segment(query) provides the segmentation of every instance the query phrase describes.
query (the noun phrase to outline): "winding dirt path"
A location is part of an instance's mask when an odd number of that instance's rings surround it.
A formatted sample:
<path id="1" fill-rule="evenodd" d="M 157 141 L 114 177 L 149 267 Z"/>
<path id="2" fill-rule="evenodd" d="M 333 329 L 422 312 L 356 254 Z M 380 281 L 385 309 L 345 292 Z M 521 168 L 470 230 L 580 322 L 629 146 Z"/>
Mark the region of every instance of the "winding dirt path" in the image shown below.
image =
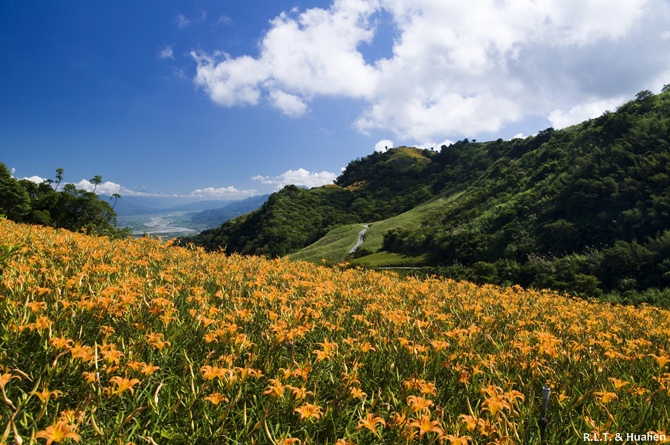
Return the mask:
<path id="1" fill-rule="evenodd" d="M 359 232 L 358 236 L 357 243 L 351 248 L 349 253 L 355 253 L 364 241 L 366 232 L 369 227 L 369 224 L 365 224 L 363 225 L 364 229 Z"/>

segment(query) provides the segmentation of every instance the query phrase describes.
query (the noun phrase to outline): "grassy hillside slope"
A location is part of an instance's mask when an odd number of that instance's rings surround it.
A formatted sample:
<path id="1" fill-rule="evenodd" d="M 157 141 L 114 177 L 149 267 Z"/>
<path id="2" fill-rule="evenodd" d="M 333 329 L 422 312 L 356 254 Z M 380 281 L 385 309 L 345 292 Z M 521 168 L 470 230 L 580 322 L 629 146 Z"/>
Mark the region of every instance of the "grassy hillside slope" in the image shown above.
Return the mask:
<path id="1" fill-rule="evenodd" d="M 357 241 L 358 235 L 364 227 L 362 224 L 349 224 L 331 230 L 323 237 L 314 243 L 296 252 L 289 255 L 291 259 L 303 261 L 319 262 L 325 260 L 326 264 L 334 265 L 346 260 L 349 256 L 350 251 Z"/>
<path id="2" fill-rule="evenodd" d="M 364 226 L 361 224 L 349 225 L 336 228 L 313 244 L 290 255 L 292 259 L 318 262 L 325 259 L 327 264 L 337 264 L 343 261 L 348 261 L 352 264 L 371 267 L 386 266 L 398 266 L 421 265 L 425 263 L 425 258 L 408 257 L 387 252 L 379 252 L 382 248 L 384 235 L 390 230 L 396 229 L 409 230 L 418 230 L 429 221 L 433 221 L 443 213 L 446 205 L 462 196 L 463 192 L 456 192 L 448 197 L 438 196 L 408 211 L 387 219 L 370 223 L 365 235 L 364 243 L 360 246 L 356 254 L 351 254 L 350 249 L 355 245 L 359 233 Z"/>

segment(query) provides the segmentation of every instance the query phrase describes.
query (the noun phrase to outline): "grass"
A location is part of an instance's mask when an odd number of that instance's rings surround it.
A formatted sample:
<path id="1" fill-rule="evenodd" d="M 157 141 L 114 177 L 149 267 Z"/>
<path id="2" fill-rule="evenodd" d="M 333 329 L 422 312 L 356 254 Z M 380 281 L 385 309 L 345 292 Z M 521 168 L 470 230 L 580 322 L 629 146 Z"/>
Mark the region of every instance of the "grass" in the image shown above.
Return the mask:
<path id="1" fill-rule="evenodd" d="M 318 262 L 325 260 L 327 264 L 337 264 L 343 262 L 348 258 L 350 249 L 357 243 L 358 235 L 363 228 L 363 224 L 352 224 L 339 227 L 330 231 L 321 239 L 309 246 L 293 254 L 288 255 L 291 259 L 303 261 Z"/>
<path id="2" fill-rule="evenodd" d="M 350 259 L 349 263 L 354 266 L 363 266 L 371 268 L 390 267 L 419 267 L 425 264 L 425 260 L 424 256 L 411 257 L 395 253 L 382 251 L 370 254 L 363 257 Z"/>
<path id="3" fill-rule="evenodd" d="M 424 155 L 423 151 L 418 149 L 405 147 L 399 147 L 392 150 L 392 154 L 386 162 L 388 164 L 394 164 L 400 169 L 407 169 L 412 168 L 413 170 L 420 171 L 430 163 L 430 160 Z"/>
<path id="4" fill-rule="evenodd" d="M 439 196 L 428 201 L 408 211 L 396 216 L 372 224 L 366 234 L 366 240 L 362 247 L 374 252 L 378 250 L 382 247 L 384 234 L 391 229 L 399 228 L 403 228 L 411 230 L 418 228 L 423 224 L 430 224 L 439 221 L 440 217 L 444 212 L 445 207 L 462 195 L 463 191 L 447 196 Z"/>
<path id="5" fill-rule="evenodd" d="M 335 184 L 328 184 L 310 189 L 312 192 L 321 193 L 321 194 L 326 193 L 331 193 L 339 191 L 344 190 L 343 188 Z"/>
<path id="6" fill-rule="evenodd" d="M 362 228 L 361 224 L 343 226 L 332 230 L 321 239 L 309 246 L 289 256 L 293 259 L 316 262 L 326 259 L 327 264 L 337 264 L 343 261 L 349 261 L 353 264 L 367 267 L 396 266 L 422 266 L 425 260 L 423 256 L 413 258 L 386 252 L 377 252 L 382 248 L 384 234 L 388 231 L 395 228 L 405 228 L 411 230 L 419 228 L 422 224 L 431 223 L 439 220 L 445 208 L 461 196 L 465 192 L 457 192 L 447 196 L 440 196 L 418 206 L 409 211 L 388 219 L 371 223 L 365 235 L 365 242 L 358 248 L 373 252 L 373 254 L 351 259 L 349 252 L 356 242 L 359 233 Z"/>

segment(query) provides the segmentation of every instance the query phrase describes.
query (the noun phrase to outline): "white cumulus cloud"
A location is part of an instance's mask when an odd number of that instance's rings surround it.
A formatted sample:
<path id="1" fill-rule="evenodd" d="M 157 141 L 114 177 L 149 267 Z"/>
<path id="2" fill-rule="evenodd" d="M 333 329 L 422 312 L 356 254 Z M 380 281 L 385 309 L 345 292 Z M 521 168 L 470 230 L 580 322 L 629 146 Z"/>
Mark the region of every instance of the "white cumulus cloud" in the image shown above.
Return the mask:
<path id="1" fill-rule="evenodd" d="M 133 194 L 133 192 L 123 187 L 119 184 L 112 182 L 107 181 L 96 185 L 85 179 L 82 180 L 74 184 L 77 188 L 91 192 L 95 191 L 97 195 L 98 194 L 107 195 L 112 195 L 116 193 L 121 194 L 129 195 L 129 196 Z"/>
<path id="2" fill-rule="evenodd" d="M 612 111 L 624 101 L 624 97 L 607 100 L 598 100 L 577 105 L 567 111 L 559 110 L 555 110 L 549 113 L 549 119 L 555 129 L 561 129 L 601 115 L 606 111 Z"/>
<path id="3" fill-rule="evenodd" d="M 670 20 L 670 4 L 664 0 L 474 0 L 467 2 L 452 0 L 334 0 L 329 6 L 284 12 L 270 21 L 269 29 L 259 37 L 258 53 L 233 57 L 224 53 L 192 52 L 196 65 L 195 81 L 217 104 L 228 106 L 270 104 L 287 115 L 297 117 L 307 113 L 309 102 L 318 97 L 354 98 L 362 105 L 354 125 L 360 132 L 391 131 L 396 137 L 421 143 L 499 131 L 506 126 L 529 117 L 560 121 L 597 105 L 633 97 L 636 92 L 657 87 L 659 76 L 670 70 L 667 24 Z M 362 47 L 375 48 L 379 17 L 386 17 L 395 33 L 386 44 L 393 48 L 388 56 L 364 57 Z"/>
<path id="4" fill-rule="evenodd" d="M 250 179 L 269 185 L 276 185 L 278 190 L 287 185 L 305 186 L 312 188 L 332 183 L 337 178 L 337 174 L 326 171 L 318 172 L 311 172 L 302 168 L 295 170 L 289 170 L 277 176 L 266 176 L 256 175 Z"/>
<path id="5" fill-rule="evenodd" d="M 270 100 L 274 106 L 282 111 L 286 115 L 293 117 L 298 117 L 303 115 L 307 110 L 307 104 L 298 96 L 286 93 L 280 90 L 275 90 L 270 92 Z"/>
<path id="6" fill-rule="evenodd" d="M 45 181 L 46 179 L 35 175 L 33 176 L 21 178 L 38 184 L 39 184 Z M 14 173 L 12 170 L 12 174 Z"/>
<path id="7" fill-rule="evenodd" d="M 384 152 L 394 147 L 394 145 L 393 141 L 386 139 L 384 139 L 377 142 L 374 147 L 374 151 L 377 152 Z"/>
<path id="8" fill-rule="evenodd" d="M 357 48 L 361 43 L 370 41 L 375 33 L 366 18 L 377 9 L 376 2 L 364 0 L 340 0 L 329 9 L 313 8 L 300 13 L 294 11 L 282 14 L 272 20 L 270 29 L 260 42 L 260 57 L 243 56 L 232 58 L 224 53 L 207 54 L 193 51 L 192 56 L 197 63 L 196 84 L 204 88 L 215 102 L 227 106 L 258 103 L 262 93 L 266 94 L 275 93 L 269 99 L 276 104 L 278 90 L 285 94 L 298 95 L 306 102 L 316 95 L 353 97 L 371 97 L 375 86 L 376 76 L 374 67 L 367 65 Z"/>
<path id="9" fill-rule="evenodd" d="M 417 149 L 418 148 L 427 149 L 432 149 L 438 151 L 440 150 L 443 145 L 448 146 L 454 143 L 454 141 L 447 139 L 440 142 L 431 142 L 433 141 L 425 142 L 420 144 L 416 144 Z"/>
<path id="10" fill-rule="evenodd" d="M 204 199 L 219 200 L 237 200 L 246 198 L 257 195 L 257 190 L 253 189 L 243 190 L 238 189 L 232 186 L 224 187 L 217 188 L 209 187 L 193 191 L 188 196 Z"/>

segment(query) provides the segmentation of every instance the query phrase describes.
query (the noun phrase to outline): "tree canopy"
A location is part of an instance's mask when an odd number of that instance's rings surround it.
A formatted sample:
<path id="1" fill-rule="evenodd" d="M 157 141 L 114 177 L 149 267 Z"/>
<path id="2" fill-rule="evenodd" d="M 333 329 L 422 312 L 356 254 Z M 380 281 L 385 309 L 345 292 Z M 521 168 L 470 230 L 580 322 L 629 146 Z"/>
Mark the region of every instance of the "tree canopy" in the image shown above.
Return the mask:
<path id="1" fill-rule="evenodd" d="M 40 184 L 27 180 L 18 180 L 13 177 L 5 164 L 0 163 L 0 214 L 4 214 L 8 219 L 18 222 L 43 225 L 75 231 L 83 230 L 92 234 L 119 236 L 129 235 L 127 230 L 117 228 L 116 215 L 110 204 L 99 198 L 96 193 L 76 188 L 73 184 L 65 184 L 60 191 L 58 190 L 64 178 L 64 172 L 62 168 L 56 169 L 56 181 L 46 180 Z M 103 179 L 99 176 L 94 177 L 98 184 Z"/>

